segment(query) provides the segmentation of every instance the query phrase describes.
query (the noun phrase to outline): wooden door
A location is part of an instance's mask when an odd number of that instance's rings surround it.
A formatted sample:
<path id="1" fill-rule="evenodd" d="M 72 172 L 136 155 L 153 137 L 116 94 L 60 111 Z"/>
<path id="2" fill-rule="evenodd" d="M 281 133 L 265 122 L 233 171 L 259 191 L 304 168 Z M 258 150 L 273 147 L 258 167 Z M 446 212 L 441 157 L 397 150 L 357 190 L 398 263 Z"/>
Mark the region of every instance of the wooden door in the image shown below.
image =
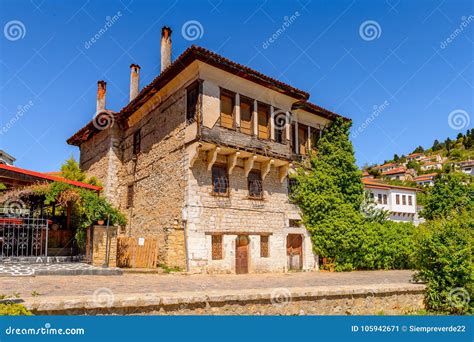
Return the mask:
<path id="1" fill-rule="evenodd" d="M 289 234 L 287 237 L 287 253 L 288 269 L 293 270 L 302 270 L 302 236 L 299 234 Z"/>
<path id="2" fill-rule="evenodd" d="M 249 241 L 247 236 L 238 236 L 236 243 L 236 273 L 239 274 L 243 274 L 248 273 L 248 247 Z"/>

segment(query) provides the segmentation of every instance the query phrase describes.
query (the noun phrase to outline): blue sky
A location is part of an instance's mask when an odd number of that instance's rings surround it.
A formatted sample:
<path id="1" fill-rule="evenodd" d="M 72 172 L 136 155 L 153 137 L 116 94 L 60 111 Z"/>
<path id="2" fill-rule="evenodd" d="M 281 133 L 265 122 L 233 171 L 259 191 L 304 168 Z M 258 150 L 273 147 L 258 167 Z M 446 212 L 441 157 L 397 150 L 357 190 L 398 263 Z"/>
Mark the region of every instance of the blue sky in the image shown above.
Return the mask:
<path id="1" fill-rule="evenodd" d="M 159 72 L 160 28 L 166 24 L 173 29 L 173 55 L 174 59 L 191 44 L 200 45 L 310 93 L 312 102 L 351 118 L 353 122 L 353 138 L 358 164 L 381 162 L 397 153 L 409 153 L 419 144 L 429 147 L 434 139 L 452 137 L 474 126 L 473 85 L 474 10 L 472 1 L 400 1 L 396 0 L 364 1 L 217 1 L 141 1 L 137 0 L 95 1 L 0 0 L 0 76 L 0 147 L 17 158 L 16 166 L 43 171 L 57 170 L 63 161 L 72 154 L 79 156 L 78 148 L 66 144 L 66 140 L 92 118 L 95 108 L 97 80 L 102 79 L 108 81 L 107 108 L 117 111 L 128 103 L 129 65 L 136 62 L 142 67 L 141 87 L 146 86 Z M 197 20 L 198 36 L 183 34 L 182 29 Z M 95 43 L 87 44 L 106 24 L 114 21 Z M 285 31 L 277 33 L 283 25 Z M 268 41 L 275 34 L 273 42 Z"/>

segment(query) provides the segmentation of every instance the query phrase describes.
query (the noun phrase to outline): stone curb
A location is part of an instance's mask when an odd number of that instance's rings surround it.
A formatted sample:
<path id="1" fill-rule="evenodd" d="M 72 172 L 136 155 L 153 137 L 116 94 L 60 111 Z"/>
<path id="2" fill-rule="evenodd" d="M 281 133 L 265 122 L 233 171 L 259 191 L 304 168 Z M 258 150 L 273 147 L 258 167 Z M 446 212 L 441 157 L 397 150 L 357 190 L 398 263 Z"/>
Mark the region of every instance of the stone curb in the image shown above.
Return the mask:
<path id="1" fill-rule="evenodd" d="M 310 300 L 334 297 L 381 296 L 395 294 L 419 294 L 424 292 L 426 285 L 418 284 L 381 284 L 367 285 L 303 287 L 287 288 L 274 288 L 214 291 L 201 292 L 197 291 L 177 292 L 116 294 L 110 293 L 104 304 L 94 299 L 94 295 L 86 296 L 53 296 L 41 298 L 24 298 L 24 305 L 30 310 L 38 314 L 52 313 L 59 312 L 63 314 L 94 310 L 117 311 L 124 310 L 128 308 L 148 310 L 181 305 L 221 305 L 227 303 L 237 303 L 241 305 L 254 302 L 270 302 L 280 296 L 286 296 L 294 300 Z"/>

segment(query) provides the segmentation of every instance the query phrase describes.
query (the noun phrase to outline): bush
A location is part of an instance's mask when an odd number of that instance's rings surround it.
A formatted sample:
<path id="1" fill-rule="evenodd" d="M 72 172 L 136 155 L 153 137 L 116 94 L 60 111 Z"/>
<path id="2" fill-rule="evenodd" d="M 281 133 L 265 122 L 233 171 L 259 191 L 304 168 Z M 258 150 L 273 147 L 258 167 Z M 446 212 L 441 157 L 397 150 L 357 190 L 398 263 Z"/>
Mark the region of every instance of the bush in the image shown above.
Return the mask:
<path id="1" fill-rule="evenodd" d="M 421 226 L 421 231 L 417 241 L 416 265 L 419 272 L 415 275 L 415 279 L 425 281 L 427 285 L 425 299 L 427 308 L 431 310 L 456 314 L 473 313 L 474 285 L 474 269 L 473 265 L 474 245 L 474 218 L 471 211 L 455 213 L 450 217 L 430 221 Z"/>
<path id="2" fill-rule="evenodd" d="M 3 303 L 1 304 L 0 305 L 0 316 L 29 316 L 33 314 L 25 308 L 23 305 L 15 303 Z"/>

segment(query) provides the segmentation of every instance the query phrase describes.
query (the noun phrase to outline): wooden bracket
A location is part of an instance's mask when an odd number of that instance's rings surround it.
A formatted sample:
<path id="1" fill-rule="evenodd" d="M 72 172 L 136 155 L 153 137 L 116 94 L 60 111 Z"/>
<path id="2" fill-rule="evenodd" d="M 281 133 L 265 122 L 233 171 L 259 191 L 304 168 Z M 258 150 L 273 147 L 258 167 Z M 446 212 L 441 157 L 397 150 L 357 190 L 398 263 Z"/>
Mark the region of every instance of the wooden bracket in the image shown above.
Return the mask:
<path id="1" fill-rule="evenodd" d="M 244 169 L 245 177 L 248 177 L 249 172 L 252 170 L 254 163 L 254 162 L 257 158 L 257 156 L 253 155 L 251 156 L 245 160 L 244 165 Z"/>
<path id="2" fill-rule="evenodd" d="M 191 155 L 189 167 L 192 168 L 195 162 L 198 158 L 199 157 L 199 153 L 202 147 L 202 144 L 197 144 L 195 148 L 191 152 L 192 155 Z"/>
<path id="3" fill-rule="evenodd" d="M 228 173 L 230 176 L 237 163 L 239 155 L 240 157 L 240 152 L 236 152 L 228 156 L 227 165 L 228 163 Z"/>
<path id="4" fill-rule="evenodd" d="M 273 165 L 275 160 L 271 159 L 267 161 L 262 163 L 261 168 L 261 174 L 262 180 L 264 180 L 270 171 L 272 163 Z"/>
<path id="5" fill-rule="evenodd" d="M 221 147 L 216 147 L 214 148 L 208 152 L 207 156 L 208 164 L 208 171 L 210 171 L 215 162 L 217 158 L 217 156 L 221 149 L 219 148 Z"/>
<path id="6" fill-rule="evenodd" d="M 279 174 L 280 182 L 283 183 L 288 174 L 289 168 L 290 168 L 290 164 L 288 164 L 281 166 L 279 169 Z"/>

